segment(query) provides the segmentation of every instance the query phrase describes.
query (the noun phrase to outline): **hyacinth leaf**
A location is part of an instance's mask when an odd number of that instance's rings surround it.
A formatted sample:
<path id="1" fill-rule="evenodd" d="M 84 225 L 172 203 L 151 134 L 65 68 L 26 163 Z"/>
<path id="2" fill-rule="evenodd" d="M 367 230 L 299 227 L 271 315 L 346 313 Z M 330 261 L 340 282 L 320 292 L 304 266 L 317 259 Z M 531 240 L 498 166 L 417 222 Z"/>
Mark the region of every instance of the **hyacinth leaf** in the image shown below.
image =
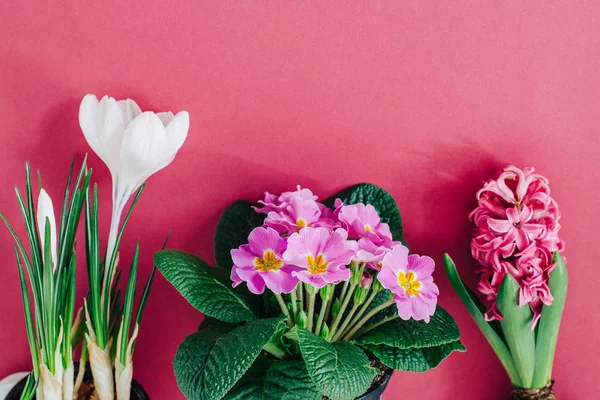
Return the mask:
<path id="1" fill-rule="evenodd" d="M 536 340 L 535 367 L 533 386 L 539 388 L 543 387 L 552 379 L 552 369 L 559 328 L 562 315 L 566 299 L 568 280 L 567 268 L 564 259 L 560 253 L 556 252 L 553 258 L 553 262 L 557 264 L 550 275 L 548 284 L 553 298 L 552 306 L 543 305 L 541 317 L 538 323 L 538 332 Z"/>
<path id="2" fill-rule="evenodd" d="M 20 397 L 20 400 L 30 400 L 34 399 L 38 385 L 38 381 L 35 377 L 34 374 L 29 374 L 27 378 L 26 382 Z"/>
<path id="3" fill-rule="evenodd" d="M 248 236 L 253 229 L 261 225 L 264 221 L 265 215 L 254 211 L 252 202 L 244 200 L 240 200 L 234 202 L 225 210 L 220 219 L 215 234 L 214 245 L 215 261 L 220 268 L 231 269 L 233 265 L 230 251 L 248 242 Z"/>
<path id="4" fill-rule="evenodd" d="M 254 319 L 255 317 L 249 305 L 248 299 L 242 294 L 235 291 L 231 288 L 231 282 L 227 273 L 222 269 L 211 267 L 199 258 L 185 252 L 174 250 L 162 250 L 154 255 L 154 263 L 163 275 L 181 294 L 191 305 L 203 313 L 224 322 L 237 323 Z"/>
<path id="5" fill-rule="evenodd" d="M 383 364 L 395 370 L 400 370 L 410 372 L 424 372 L 436 367 L 454 351 L 464 352 L 466 350 L 460 341 L 455 341 L 438 346 L 419 348 L 402 349 L 390 346 L 382 345 L 365 345 L 364 347 L 374 354 Z"/>
<path id="6" fill-rule="evenodd" d="M 387 191 L 375 185 L 366 183 L 362 183 L 343 190 L 324 201 L 325 206 L 333 208 L 335 200 L 339 198 L 345 205 L 360 203 L 372 205 L 377 211 L 382 221 L 388 224 L 394 240 L 401 241 L 404 245 L 408 245 L 403 235 L 403 231 L 401 215 L 395 200 Z"/>
<path id="7" fill-rule="evenodd" d="M 498 290 L 497 301 L 498 310 L 503 318 L 500 322 L 504 334 L 524 388 L 530 388 L 532 384 L 535 362 L 535 334 L 532 328 L 532 313 L 528 305 L 519 306 L 519 285 L 511 275 L 507 274 L 503 280 Z"/>
<path id="8" fill-rule="evenodd" d="M 467 309 L 472 318 L 477 325 L 484 336 L 493 349 L 506 371 L 511 381 L 515 386 L 522 387 L 521 379 L 515 365 L 514 361 L 510 352 L 504 341 L 488 323 L 480 310 L 473 300 L 459 276 L 454 263 L 448 254 L 444 254 L 444 262 L 446 273 L 451 284 L 457 294 Z"/>
<path id="9" fill-rule="evenodd" d="M 379 345 L 384 345 L 401 349 L 417 348 L 438 346 L 457 341 L 460 337 L 460 332 L 453 318 L 442 308 L 438 306 L 429 323 L 412 319 L 406 320 L 396 319 L 385 323 L 353 340 L 358 345 L 370 344 Z"/>
<path id="10" fill-rule="evenodd" d="M 322 396 L 308 374 L 304 362 L 300 360 L 274 360 L 263 357 L 259 357 L 252 366 L 229 392 L 224 398 L 224 400 L 245 400 L 249 399 L 258 400 L 291 400 L 295 399 L 312 400 L 321 400 Z"/>
<path id="11" fill-rule="evenodd" d="M 217 400 L 222 398 L 249 369 L 283 321 L 281 318 L 254 320 L 240 326 L 222 323 L 211 325 L 204 329 L 188 336 L 178 348 L 173 364 L 176 378 L 179 388 L 187 398 L 197 400 Z"/>
<path id="12" fill-rule="evenodd" d="M 343 341 L 331 343 L 303 328 L 298 328 L 297 333 L 299 341 L 299 346 L 310 377 L 322 394 L 333 400 L 348 400 L 356 398 L 367 391 L 371 384 L 377 370 L 371 367 L 369 359 L 361 349 L 349 342 Z"/>

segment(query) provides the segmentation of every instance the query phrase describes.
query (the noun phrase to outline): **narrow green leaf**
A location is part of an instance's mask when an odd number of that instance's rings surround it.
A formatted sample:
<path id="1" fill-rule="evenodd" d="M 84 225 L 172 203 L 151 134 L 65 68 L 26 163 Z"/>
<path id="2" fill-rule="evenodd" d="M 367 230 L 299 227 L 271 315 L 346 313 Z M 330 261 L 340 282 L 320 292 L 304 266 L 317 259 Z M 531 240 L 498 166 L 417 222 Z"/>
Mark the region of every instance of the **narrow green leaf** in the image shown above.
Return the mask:
<path id="1" fill-rule="evenodd" d="M 129 339 L 130 324 L 133 311 L 133 304 L 135 295 L 135 291 L 137 279 L 137 275 L 139 255 L 140 244 L 138 240 L 134 253 L 127 284 L 123 309 L 123 318 L 121 328 L 121 347 L 119 350 L 119 357 L 122 365 L 126 365 L 127 355 L 127 350 Z"/>
<path id="2" fill-rule="evenodd" d="M 35 337 L 33 320 L 28 290 L 22 265 L 16 246 L 15 247 L 15 254 L 18 266 L 22 298 L 25 318 L 27 336 L 34 369 L 36 375 L 39 375 L 39 367 L 40 363 L 39 358 L 39 347 Z"/>
<path id="3" fill-rule="evenodd" d="M 454 351 L 464 352 L 466 350 L 460 341 L 453 341 L 453 342 L 431 347 L 402 349 L 390 346 L 382 345 L 374 345 L 370 344 L 363 346 L 372 353 L 385 365 L 395 370 L 400 370 L 410 372 L 424 372 L 436 367 Z"/>
<path id="4" fill-rule="evenodd" d="M 179 388 L 188 399 L 201 400 L 219 400 L 231 389 L 250 367 L 261 352 L 263 347 L 270 339 L 284 320 L 280 318 L 255 320 L 240 326 L 222 323 L 210 325 L 204 329 L 188 336 L 179 347 L 173 363 L 176 378 Z"/>
<path id="5" fill-rule="evenodd" d="M 214 245 L 215 261 L 220 268 L 231 269 L 233 264 L 230 252 L 233 249 L 237 248 L 243 244 L 247 243 L 248 236 L 253 229 L 263 223 L 265 215 L 255 212 L 252 207 L 254 203 L 244 200 L 240 200 L 233 203 L 225 210 L 218 223 L 214 240 Z"/>
<path id="6" fill-rule="evenodd" d="M 498 310 L 503 318 L 500 322 L 503 331 L 509 348 L 513 358 L 524 388 L 530 388 L 532 383 L 535 363 L 535 335 L 531 328 L 532 324 L 532 313 L 528 305 L 519 306 L 519 285 L 511 275 L 507 274 L 503 280 L 499 288 L 497 298 L 497 304 Z"/>
<path id="7" fill-rule="evenodd" d="M 25 385 L 20 397 L 20 400 L 31 400 L 35 397 L 38 384 L 38 382 L 34 375 L 35 374 L 30 374 L 27 378 Z"/>
<path id="8" fill-rule="evenodd" d="M 154 259 L 155 264 L 164 277 L 175 287 L 192 306 L 207 315 L 225 322 L 234 323 L 241 322 L 253 319 L 254 315 L 249 306 L 246 297 L 232 289 L 230 280 L 223 269 L 210 267 L 202 260 L 190 254 L 175 250 L 164 250 L 155 254 Z"/>
<path id="9" fill-rule="evenodd" d="M 533 386 L 539 388 L 544 387 L 552 377 L 552 370 L 556 346 L 561 319 L 566 299 L 568 280 L 568 274 L 564 258 L 560 253 L 554 252 L 553 262 L 557 264 L 553 271 L 551 272 L 549 280 L 549 288 L 554 299 L 551 306 L 543 305 L 542 314 L 538 324 L 538 332 L 536 340 L 535 367 Z"/>
<path id="10" fill-rule="evenodd" d="M 374 377 L 377 373 L 376 369 L 371 367 L 369 359 L 361 349 L 349 342 L 343 341 L 331 343 L 303 328 L 297 328 L 300 350 L 310 376 L 322 394 L 334 400 L 348 400 L 356 398 L 367 391 L 371 385 Z"/>
<path id="11" fill-rule="evenodd" d="M 495 352 L 500 361 L 507 372 L 511 381 L 515 386 L 522 387 L 521 379 L 518 373 L 510 351 L 503 340 L 485 320 L 483 315 L 470 296 L 465 286 L 459 276 L 454 263 L 448 254 L 444 254 L 444 261 L 445 269 L 449 280 L 455 291 L 467 309 L 469 313 Z"/>

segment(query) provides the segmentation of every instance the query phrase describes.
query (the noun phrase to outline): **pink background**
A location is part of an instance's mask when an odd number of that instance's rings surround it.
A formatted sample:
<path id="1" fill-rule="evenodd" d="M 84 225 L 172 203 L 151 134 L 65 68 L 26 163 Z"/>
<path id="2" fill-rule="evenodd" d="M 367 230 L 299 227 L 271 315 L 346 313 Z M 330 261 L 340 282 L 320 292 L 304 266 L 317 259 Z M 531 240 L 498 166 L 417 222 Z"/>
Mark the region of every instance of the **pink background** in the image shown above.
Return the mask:
<path id="1" fill-rule="evenodd" d="M 353 183 L 368 181 L 383 186 L 397 198 L 404 219 L 406 235 L 415 252 L 431 254 L 439 264 L 444 251 L 450 251 L 471 284 L 468 211 L 474 206 L 474 194 L 485 178 L 496 176 L 505 164 L 532 165 L 551 179 L 553 192 L 563 211 L 563 230 L 570 273 L 569 297 L 559 342 L 554 375 L 559 399 L 589 399 L 600 386 L 597 304 L 600 300 L 600 282 L 594 274 L 600 216 L 598 107 L 600 103 L 600 6 L 594 2 L 539 4 L 535 2 L 431 2 L 429 6 L 405 2 L 347 2 L 339 7 L 321 2 L 173 1 L 147 1 L 143 6 L 121 1 L 6 2 L 0 13 L 0 160 L 0 208 L 24 235 L 12 185 L 22 186 L 25 159 L 41 170 L 50 195 L 60 198 L 70 158 L 89 151 L 77 123 L 78 103 L 86 92 L 133 98 L 146 110 L 188 110 L 192 118 L 189 138 L 173 165 L 151 178 L 136 211 L 123 248 L 124 259 L 129 259 L 135 239 L 142 238 L 142 277 L 149 273 L 152 255 L 172 227 L 172 245 L 212 261 L 212 239 L 219 216 L 228 203 L 239 198 L 258 199 L 265 190 L 277 192 L 302 184 L 324 197 Z M 440 302 L 457 318 L 468 353 L 453 354 L 441 367 L 426 374 L 396 373 L 384 398 L 391 399 L 417 392 L 420 399 L 507 399 L 509 383 L 498 361 L 451 289 L 440 266 L 435 276 L 441 290 Z M 135 376 L 155 399 L 181 399 L 170 364 L 179 342 L 196 328 L 202 317 L 159 275 L 145 315 L 135 358 Z M 4 260 L 0 282 L 0 376 L 30 367 L 12 241 L 4 227 L 0 231 L 0 254 Z M 105 241 L 110 203 L 110 175 L 95 154 L 89 158 L 101 191 Z M 84 294 L 85 272 L 81 265 L 79 296 Z"/>

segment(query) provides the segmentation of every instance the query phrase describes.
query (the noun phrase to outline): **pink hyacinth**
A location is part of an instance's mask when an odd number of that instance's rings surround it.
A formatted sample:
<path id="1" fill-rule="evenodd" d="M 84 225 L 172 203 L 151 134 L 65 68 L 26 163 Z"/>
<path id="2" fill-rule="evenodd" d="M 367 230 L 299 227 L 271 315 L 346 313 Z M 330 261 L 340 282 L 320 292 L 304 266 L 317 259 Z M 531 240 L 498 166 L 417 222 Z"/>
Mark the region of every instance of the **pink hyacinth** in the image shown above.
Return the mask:
<path id="1" fill-rule="evenodd" d="M 392 241 L 392 235 L 388 224 L 381 221 L 376 209 L 372 205 L 359 203 L 350 205 L 344 205 L 340 199 L 336 199 L 335 204 L 336 210 L 334 214 L 342 225 L 342 227 L 348 231 L 349 237 L 354 239 L 367 238 L 371 240 L 376 246 L 390 246 Z"/>
<path id="2" fill-rule="evenodd" d="M 399 315 L 403 320 L 413 319 L 428 322 L 430 318 L 435 312 L 439 290 L 433 279 L 432 274 L 435 268 L 435 262 L 428 256 L 408 255 L 408 249 L 401 244 L 397 244 L 383 259 L 382 268 L 377 277 L 383 287 L 393 292 Z"/>
<path id="3" fill-rule="evenodd" d="M 295 289 L 298 279 L 292 275 L 299 268 L 286 264 L 282 258 L 287 246 L 286 240 L 273 229 L 260 227 L 253 229 L 248 238 L 249 243 L 231 251 L 232 258 L 234 263 L 231 273 L 234 288 L 241 283 L 246 282 L 249 290 L 255 294 L 263 294 L 266 285 L 273 293 L 289 293 Z"/>
<path id="4" fill-rule="evenodd" d="M 564 243 L 558 238 L 560 213 L 557 204 L 551 196 L 547 178 L 534 173 L 534 168 L 520 169 L 514 166 L 508 166 L 498 179 L 487 181 L 477 195 L 478 205 L 469 217 L 475 226 L 471 243 L 471 252 L 477 263 L 476 270 L 481 277 L 477 288 L 483 295 L 488 308 L 486 320 L 502 319 L 495 304 L 498 289 L 506 274 L 512 275 L 520 285 L 519 302 L 520 307 L 528 303 L 534 314 L 532 330 L 540 317 L 543 304 L 551 305 L 553 300 L 548 285 L 549 276 L 555 265 L 552 262 L 553 252 L 564 250 Z"/>
<path id="5" fill-rule="evenodd" d="M 288 245 L 283 257 L 285 263 L 299 268 L 291 274 L 301 281 L 312 285 L 317 288 L 321 288 L 327 284 L 350 280 L 351 272 L 347 267 L 355 253 L 347 242 L 347 233 L 342 229 L 333 231 L 323 228 L 314 228 L 306 227 L 288 237 Z"/>

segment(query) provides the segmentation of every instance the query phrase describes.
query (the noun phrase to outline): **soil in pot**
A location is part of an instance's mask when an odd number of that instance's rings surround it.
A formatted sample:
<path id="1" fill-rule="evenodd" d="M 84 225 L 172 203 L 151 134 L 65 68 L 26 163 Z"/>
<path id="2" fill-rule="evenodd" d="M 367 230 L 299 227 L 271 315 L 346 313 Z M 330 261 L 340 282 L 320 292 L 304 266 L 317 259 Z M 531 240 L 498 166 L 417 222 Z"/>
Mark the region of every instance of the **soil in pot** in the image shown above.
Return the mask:
<path id="1" fill-rule="evenodd" d="M 84 379 L 80 388 L 78 400 L 88 400 L 93 399 L 94 387 L 93 378 L 88 364 L 85 372 Z M 149 400 L 149 397 L 146 393 L 141 385 L 136 380 L 132 380 L 130 400 Z M 11 389 L 5 400 L 19 400 L 27 379 L 28 378 L 24 378 Z M 78 371 L 78 363 L 75 363 L 75 371 Z"/>
<path id="2" fill-rule="evenodd" d="M 513 387 L 513 391 L 509 400 L 557 400 L 553 390 L 554 381 L 550 381 L 545 387 L 540 389 L 534 388 L 530 389 L 526 389 L 515 387 Z"/>

